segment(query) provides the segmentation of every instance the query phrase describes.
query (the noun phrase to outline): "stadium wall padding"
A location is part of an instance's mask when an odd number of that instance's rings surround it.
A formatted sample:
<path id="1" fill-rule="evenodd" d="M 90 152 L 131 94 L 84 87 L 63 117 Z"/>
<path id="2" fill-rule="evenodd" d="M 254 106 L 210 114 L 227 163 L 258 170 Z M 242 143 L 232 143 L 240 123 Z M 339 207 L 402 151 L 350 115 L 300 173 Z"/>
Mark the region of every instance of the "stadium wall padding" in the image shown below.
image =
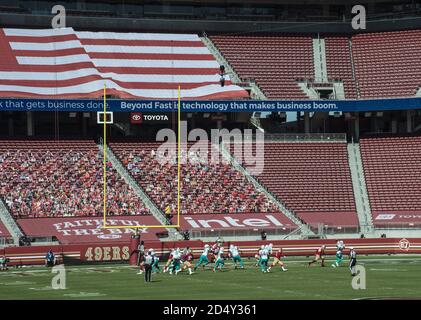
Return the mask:
<path id="1" fill-rule="evenodd" d="M 10 247 L 0 249 L 0 254 L 3 254 L 10 259 L 10 265 L 43 265 L 46 252 L 51 248 L 58 258 L 58 262 L 67 264 L 78 263 L 128 262 L 131 253 L 129 242 L 100 243 L 73 245 Z M 292 240 L 270 241 L 238 241 L 232 242 L 238 246 L 243 257 L 253 257 L 256 253 L 261 245 L 272 243 L 275 251 L 282 246 L 285 256 L 312 256 L 315 252 L 317 248 L 323 244 L 327 246 L 327 255 L 334 255 L 336 251 L 336 239 L 322 240 Z M 421 238 L 376 238 L 374 239 L 339 239 L 345 242 L 346 248 L 354 247 L 359 255 L 378 254 L 421 254 Z M 157 254 L 161 259 L 166 259 L 171 249 L 179 247 L 182 248 L 188 246 L 193 250 L 194 258 L 198 258 L 202 250 L 205 243 L 201 241 L 183 241 L 173 242 L 145 241 L 145 249 L 153 248 Z M 228 241 L 224 243 L 224 247 L 228 248 L 231 243 Z"/>

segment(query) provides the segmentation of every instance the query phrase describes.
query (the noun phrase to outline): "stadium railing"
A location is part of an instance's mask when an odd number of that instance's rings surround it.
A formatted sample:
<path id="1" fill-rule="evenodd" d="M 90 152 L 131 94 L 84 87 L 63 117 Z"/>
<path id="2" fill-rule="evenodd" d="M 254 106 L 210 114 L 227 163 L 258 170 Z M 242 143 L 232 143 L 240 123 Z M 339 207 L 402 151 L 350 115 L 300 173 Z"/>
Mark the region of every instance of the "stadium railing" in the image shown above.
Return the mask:
<path id="1" fill-rule="evenodd" d="M 421 229 L 421 222 L 413 222 L 415 223 L 407 222 L 403 222 L 395 223 L 396 222 L 392 223 L 375 224 L 375 228 L 377 229 L 396 230 L 400 230 L 417 229 Z"/>
<path id="2" fill-rule="evenodd" d="M 13 238 L 9 237 L 0 237 L 0 247 L 5 247 L 10 245 L 14 245 L 14 241 Z"/>
<path id="3" fill-rule="evenodd" d="M 309 134 L 265 134 L 265 141 L 272 141 L 277 142 L 275 141 L 286 142 L 343 142 L 347 142 L 347 137 L 345 133 L 329 134 L 317 134 L 311 133 Z"/>
<path id="4" fill-rule="evenodd" d="M 332 226 L 320 224 L 310 224 L 310 228 L 315 234 L 322 235 L 346 234 L 360 233 L 363 228 L 360 227 L 362 226 L 354 226 L 356 225 L 348 226 Z"/>
<path id="5" fill-rule="evenodd" d="M 260 238 L 263 231 L 268 235 L 286 235 L 294 231 L 297 227 L 286 227 L 282 228 L 269 228 L 237 229 L 233 228 L 225 229 L 217 229 L 219 228 L 211 229 L 196 229 L 188 230 L 190 235 L 191 239 L 197 239 L 205 237 L 237 237 L 254 236 Z"/>
<path id="6" fill-rule="evenodd" d="M 268 142 L 347 142 L 347 137 L 346 133 L 321 133 L 298 134 L 264 134 L 264 140 Z M 234 141 L 256 141 L 256 135 L 254 134 L 250 135 L 246 134 L 243 135 L 229 134 L 226 138 L 234 139 Z"/>

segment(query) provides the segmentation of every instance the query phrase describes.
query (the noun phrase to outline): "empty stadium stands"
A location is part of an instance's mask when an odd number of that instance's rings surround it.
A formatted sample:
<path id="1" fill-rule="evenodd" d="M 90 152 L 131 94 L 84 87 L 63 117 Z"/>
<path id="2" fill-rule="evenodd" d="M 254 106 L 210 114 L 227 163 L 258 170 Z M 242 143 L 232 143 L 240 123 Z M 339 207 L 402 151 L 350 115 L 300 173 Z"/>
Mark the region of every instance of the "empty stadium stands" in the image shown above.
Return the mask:
<path id="1" fill-rule="evenodd" d="M 261 183 L 299 217 L 314 228 L 320 223 L 333 227 L 341 226 L 358 227 L 358 222 L 347 154 L 346 142 L 266 142 L 264 148 L 264 173 L 256 177 Z"/>
<path id="2" fill-rule="evenodd" d="M 413 30 L 409 31 L 404 31 L 360 34 L 352 37 L 354 59 L 356 76 L 359 82 L 360 92 L 362 98 L 378 98 L 397 97 L 414 96 L 421 83 L 421 30 Z"/>
<path id="3" fill-rule="evenodd" d="M 244 36 L 240 35 L 226 36 L 213 35 L 209 37 L 234 69 L 242 80 L 251 79 L 256 81 L 267 97 L 273 99 L 280 98 L 303 99 L 308 99 L 307 95 L 303 92 L 297 84 L 296 79 L 301 78 L 310 79 L 314 77 L 312 38 L 309 36 L 283 36 L 277 35 L 255 36 Z"/>
<path id="4" fill-rule="evenodd" d="M 363 163 L 366 182 L 369 195 L 374 224 L 378 226 L 394 224 L 401 226 L 407 225 L 417 220 L 414 215 L 421 216 L 421 136 L 416 137 L 397 137 L 375 138 L 368 138 L 360 140 L 360 146 Z"/>
<path id="5" fill-rule="evenodd" d="M 102 214 L 103 194 L 103 184 L 102 157 L 94 141 L 1 141 L 0 148 L 0 194 L 11 212 L 16 218 L 34 217 L 95 216 Z M 148 214 L 148 210 L 124 181 L 108 163 L 107 168 L 108 192 L 108 215 L 135 215 Z"/>
<path id="6" fill-rule="evenodd" d="M 414 96 L 421 85 L 421 30 L 357 34 L 351 37 L 345 36 L 325 36 L 326 52 L 326 62 L 329 80 L 338 80 L 343 81 L 346 99 L 370 98 L 407 97 Z M 314 76 L 314 65 L 312 47 L 312 38 L 308 36 L 293 36 L 282 34 L 258 35 L 257 36 L 227 35 L 215 35 L 209 37 L 231 65 L 242 80 L 254 79 L 268 98 L 277 99 L 308 99 L 307 95 L 297 86 L 297 79 L 313 80 Z"/>

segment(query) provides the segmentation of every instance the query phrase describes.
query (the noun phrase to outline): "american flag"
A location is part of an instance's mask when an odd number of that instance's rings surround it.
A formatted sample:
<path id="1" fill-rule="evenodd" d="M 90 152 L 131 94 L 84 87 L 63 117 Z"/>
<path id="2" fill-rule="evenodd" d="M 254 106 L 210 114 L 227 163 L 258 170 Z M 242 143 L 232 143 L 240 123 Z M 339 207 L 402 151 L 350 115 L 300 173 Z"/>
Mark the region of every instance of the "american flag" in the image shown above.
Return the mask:
<path id="1" fill-rule="evenodd" d="M 178 86 L 181 85 L 181 98 L 200 99 L 224 99 L 245 98 L 249 95 L 244 89 L 231 83 L 229 76 L 225 75 L 225 86 L 220 86 L 219 64 L 209 50 L 197 35 L 191 34 L 139 33 L 90 32 L 77 32 L 72 28 L 50 29 L 15 29 L 5 28 L 0 30 L 0 97 L 65 98 L 99 98 L 103 93 L 104 83 L 108 94 L 127 99 L 176 99 L 178 95 Z"/>

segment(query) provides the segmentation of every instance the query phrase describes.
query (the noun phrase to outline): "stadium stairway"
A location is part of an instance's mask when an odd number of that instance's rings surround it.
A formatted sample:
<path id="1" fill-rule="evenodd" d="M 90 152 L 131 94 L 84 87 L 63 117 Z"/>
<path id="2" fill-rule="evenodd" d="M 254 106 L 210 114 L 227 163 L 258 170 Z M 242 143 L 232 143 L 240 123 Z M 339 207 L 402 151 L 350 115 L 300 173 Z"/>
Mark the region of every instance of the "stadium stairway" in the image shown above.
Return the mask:
<path id="1" fill-rule="evenodd" d="M 288 209 L 287 209 L 285 205 L 274 196 L 253 177 L 232 155 L 222 144 L 220 148 L 222 156 L 237 170 L 243 174 L 254 186 L 255 188 L 263 193 L 272 201 L 278 206 L 279 210 L 293 222 L 298 226 L 296 231 L 300 233 L 299 237 L 304 238 L 315 235 L 309 226 L 296 217 L 296 215 Z"/>
<path id="2" fill-rule="evenodd" d="M 329 83 L 332 85 L 336 99 L 341 100 L 345 99 L 345 91 L 344 84 L 342 80 L 335 79 L 335 77 L 329 77 L 328 67 L 328 63 L 326 47 L 326 38 L 318 36 L 317 38 L 313 38 L 313 49 L 314 71 L 314 78 L 317 83 Z M 317 92 L 315 99 L 319 99 Z"/>
<path id="3" fill-rule="evenodd" d="M 355 85 L 356 93 L 358 99 L 361 98 L 361 94 L 359 84 L 358 78 L 357 80 L 356 76 L 355 63 L 353 51 L 353 44 L 352 39 L 349 39 L 349 51 L 351 64 L 352 76 L 355 81 Z"/>
<path id="4" fill-rule="evenodd" d="M 153 216 L 163 225 L 168 225 L 168 222 L 163 212 L 158 208 L 137 183 L 117 158 L 108 145 L 106 148 L 107 155 L 107 159 L 110 161 L 117 172 L 134 191 L 135 193 L 142 201 L 148 208 Z M 183 239 L 182 235 L 174 228 L 165 228 L 168 232 L 169 237 L 161 240 L 170 241 L 179 240 Z M 102 155 L 103 153 L 103 145 L 98 143 L 98 147 Z"/>
<path id="5" fill-rule="evenodd" d="M 3 224 L 9 232 L 13 239 L 14 244 L 18 246 L 19 244 L 19 239 L 24 235 L 9 211 L 4 203 L 2 199 L 0 199 L 0 219 Z"/>
<path id="6" fill-rule="evenodd" d="M 364 174 L 362 160 L 359 145 L 358 143 L 350 143 L 347 145 L 348 155 L 348 159 L 350 168 L 353 187 L 358 219 L 359 220 L 360 228 L 361 233 L 368 234 L 372 233 L 374 231 L 374 227 L 372 219 L 371 208 Z"/>
<path id="7" fill-rule="evenodd" d="M 317 37 L 319 38 L 313 38 L 313 48 L 314 70 L 314 78 L 316 82 L 318 82 L 323 83 L 328 82 L 327 72 L 326 55 L 325 43 L 325 39 L 323 38 Z"/>

